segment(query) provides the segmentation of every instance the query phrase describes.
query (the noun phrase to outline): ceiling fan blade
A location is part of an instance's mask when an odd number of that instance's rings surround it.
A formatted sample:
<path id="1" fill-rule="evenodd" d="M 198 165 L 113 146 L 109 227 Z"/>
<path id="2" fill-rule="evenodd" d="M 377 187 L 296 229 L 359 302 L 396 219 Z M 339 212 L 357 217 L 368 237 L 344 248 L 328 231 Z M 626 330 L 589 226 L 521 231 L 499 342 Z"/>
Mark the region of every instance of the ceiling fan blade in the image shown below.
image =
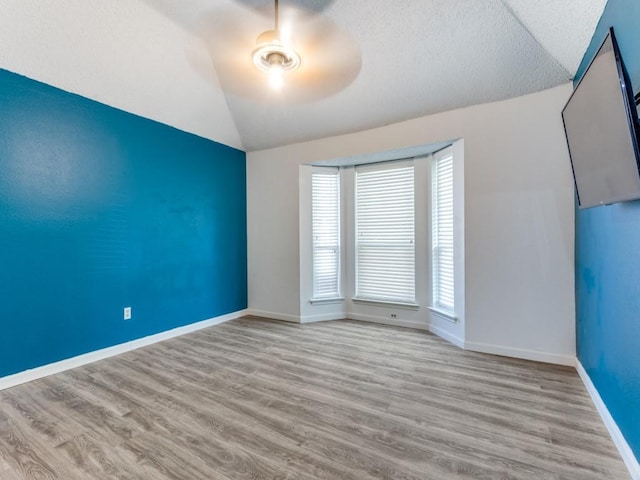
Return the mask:
<path id="1" fill-rule="evenodd" d="M 297 24 L 292 34 L 292 40 L 302 59 L 301 65 L 299 69 L 291 73 L 290 78 L 291 85 L 299 101 L 308 101 L 326 97 L 336 93 L 350 85 L 359 73 L 362 66 L 362 59 L 360 50 L 353 37 L 326 18 L 318 16 L 311 20 Z"/>

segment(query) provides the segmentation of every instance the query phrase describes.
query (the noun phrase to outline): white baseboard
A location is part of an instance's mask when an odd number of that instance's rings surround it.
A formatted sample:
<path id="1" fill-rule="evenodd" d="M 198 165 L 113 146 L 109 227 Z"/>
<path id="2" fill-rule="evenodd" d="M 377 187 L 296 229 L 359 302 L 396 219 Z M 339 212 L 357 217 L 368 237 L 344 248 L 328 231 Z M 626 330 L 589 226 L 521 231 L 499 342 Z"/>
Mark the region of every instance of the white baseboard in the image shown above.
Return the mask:
<path id="1" fill-rule="evenodd" d="M 305 315 L 301 317 L 300 323 L 304 324 L 317 322 L 330 321 L 341 320 L 346 318 L 346 314 L 342 313 L 333 313 L 331 314 Z"/>
<path id="2" fill-rule="evenodd" d="M 478 352 L 523 359 L 541 362 L 570 366 L 575 366 L 575 356 L 571 355 L 558 354 L 546 352 L 496 345 L 465 341 L 464 349 Z"/>
<path id="3" fill-rule="evenodd" d="M 640 480 L 640 465 L 629 445 L 620 430 L 586 371 L 579 360 L 576 360 L 576 369 L 586 388 L 596 408 L 609 432 L 611 437 L 631 475 L 632 480 Z"/>
<path id="4" fill-rule="evenodd" d="M 436 335 L 448 341 L 459 348 L 464 349 L 465 347 L 465 343 L 464 339 L 452 334 L 445 329 L 432 324 L 429 326 L 429 330 Z"/>
<path id="5" fill-rule="evenodd" d="M 301 318 L 299 315 L 295 315 L 285 314 L 260 310 L 248 309 L 246 315 L 250 315 L 260 317 L 277 320 L 285 321 L 295 323 L 301 323 Z"/>
<path id="6" fill-rule="evenodd" d="M 301 316 L 258 310 L 250 309 L 246 311 L 248 316 L 249 315 L 270 319 L 302 324 L 334 320 L 344 319 L 345 315 L 341 313 L 339 314 L 329 314 L 311 315 Z"/>
<path id="7" fill-rule="evenodd" d="M 414 322 L 394 319 L 383 317 L 351 313 L 347 313 L 345 317 L 354 320 L 396 326 L 404 327 L 422 330 L 429 330 L 429 323 Z"/>
<path id="8" fill-rule="evenodd" d="M 2 390 L 48 376 L 124 353 L 156 343 L 216 325 L 247 315 L 247 310 L 242 310 L 169 330 L 131 341 L 84 354 L 60 361 L 0 378 L 0 390 Z"/>

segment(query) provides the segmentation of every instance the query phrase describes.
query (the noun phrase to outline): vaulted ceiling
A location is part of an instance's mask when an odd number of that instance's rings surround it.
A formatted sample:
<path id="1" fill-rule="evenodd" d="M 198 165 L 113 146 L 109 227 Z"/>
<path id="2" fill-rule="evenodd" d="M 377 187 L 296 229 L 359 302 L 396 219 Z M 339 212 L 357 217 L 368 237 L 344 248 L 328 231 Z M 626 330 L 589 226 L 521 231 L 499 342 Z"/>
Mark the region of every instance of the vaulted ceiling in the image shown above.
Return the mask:
<path id="1" fill-rule="evenodd" d="M 248 97 L 237 92 L 225 82 L 225 74 L 213 60 L 227 40 L 216 28 L 230 19 L 242 22 L 242 33 L 251 43 L 259 33 L 272 27 L 272 18 L 262 13 L 272 5 L 272 0 L 5 0 L 0 3 L 0 67 L 154 120 L 248 151 L 367 129 L 446 110 L 514 97 L 565 83 L 573 77 L 607 1 L 602 0 L 279 0 L 284 12 L 288 6 L 301 7 L 346 33 L 360 55 L 355 73 L 336 91 L 303 101 L 287 99 L 286 84 L 280 97 Z M 233 52 L 243 58 L 251 56 L 251 50 Z"/>

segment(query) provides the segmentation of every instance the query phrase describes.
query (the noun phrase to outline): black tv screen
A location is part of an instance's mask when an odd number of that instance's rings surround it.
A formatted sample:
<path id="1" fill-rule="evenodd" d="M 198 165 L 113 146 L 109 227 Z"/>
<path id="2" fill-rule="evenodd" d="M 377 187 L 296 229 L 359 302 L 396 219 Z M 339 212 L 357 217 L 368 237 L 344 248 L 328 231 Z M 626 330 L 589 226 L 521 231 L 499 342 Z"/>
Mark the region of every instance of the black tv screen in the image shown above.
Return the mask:
<path id="1" fill-rule="evenodd" d="M 638 145 L 640 130 L 637 111 L 630 82 L 622 60 L 614 32 L 612 28 L 572 94 L 562 113 L 573 171 L 579 206 L 585 208 L 632 200 L 640 198 L 640 151 Z"/>

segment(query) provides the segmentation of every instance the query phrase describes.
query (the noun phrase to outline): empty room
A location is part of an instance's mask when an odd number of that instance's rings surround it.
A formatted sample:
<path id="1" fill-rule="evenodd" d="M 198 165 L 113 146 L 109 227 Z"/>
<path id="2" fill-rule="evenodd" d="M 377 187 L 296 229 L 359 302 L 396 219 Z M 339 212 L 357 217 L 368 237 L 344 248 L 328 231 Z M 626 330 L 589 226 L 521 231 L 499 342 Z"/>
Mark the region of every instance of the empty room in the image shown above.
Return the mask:
<path id="1" fill-rule="evenodd" d="M 0 8 L 0 480 L 401 479 L 640 480 L 640 118 L 640 1 L 624 0 L 2 0 Z"/>

